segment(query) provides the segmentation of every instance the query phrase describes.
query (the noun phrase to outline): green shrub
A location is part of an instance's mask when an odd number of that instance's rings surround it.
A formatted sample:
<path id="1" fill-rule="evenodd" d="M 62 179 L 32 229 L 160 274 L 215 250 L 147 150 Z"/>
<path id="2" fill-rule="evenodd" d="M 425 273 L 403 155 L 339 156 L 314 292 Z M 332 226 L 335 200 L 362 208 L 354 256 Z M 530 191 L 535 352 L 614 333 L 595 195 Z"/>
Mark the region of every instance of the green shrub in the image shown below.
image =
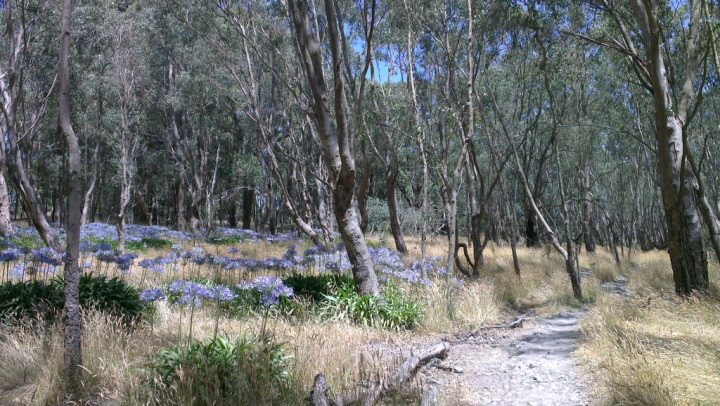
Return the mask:
<path id="1" fill-rule="evenodd" d="M 9 281 L 0 286 L 0 320 L 5 321 L 14 321 L 28 318 L 32 319 L 40 315 L 47 317 L 54 317 L 53 312 L 57 312 L 57 304 L 62 303 L 64 295 L 62 291 L 58 291 L 56 287 L 47 284 L 42 281 L 36 280 L 31 281 L 17 281 L 13 282 Z"/>
<path id="2" fill-rule="evenodd" d="M 293 288 L 295 297 L 302 297 L 310 299 L 316 303 L 322 302 L 328 296 L 330 296 L 337 291 L 337 285 L 347 285 L 353 283 L 352 276 L 348 275 L 342 275 L 326 273 L 319 275 L 311 275 L 294 273 L 290 276 L 283 279 L 283 283 L 287 286 Z"/>
<path id="3" fill-rule="evenodd" d="M 350 282 L 338 283 L 337 290 L 334 294 L 326 296 L 322 306 L 322 314 L 330 318 L 345 318 L 357 324 L 398 330 L 414 328 L 418 326 L 422 317 L 422 310 L 419 304 L 405 297 L 403 291 L 397 286 L 390 284 L 385 286 L 384 297 L 361 295 L 356 292 L 354 284 L 351 280 Z"/>
<path id="4" fill-rule="evenodd" d="M 150 362 L 148 370 L 151 377 L 153 396 L 160 404 L 227 404 L 281 404 L 297 395 L 291 395 L 293 380 L 289 368 L 290 357 L 281 346 L 266 339 L 262 340 L 244 337 L 234 341 L 224 337 L 219 337 L 206 343 L 194 342 L 188 345 L 163 350 Z"/>
<path id="5" fill-rule="evenodd" d="M 23 318 L 33 318 L 40 316 L 51 319 L 60 314 L 64 306 L 64 280 L 59 277 L 55 277 L 48 283 L 39 280 L 7 282 L 0 287 L 0 320 L 19 320 Z M 117 278 L 108 279 L 104 276 L 95 276 L 91 274 L 83 274 L 80 279 L 80 303 L 83 308 L 92 308 L 130 319 L 138 317 L 145 308 L 139 297 L 139 292 L 136 288 L 125 281 Z"/>
<path id="6" fill-rule="evenodd" d="M 134 251 L 144 251 L 148 249 L 155 249 L 160 250 L 169 249 L 173 246 L 173 242 L 169 240 L 156 238 L 143 238 L 139 241 L 128 241 L 126 244 L 126 249 Z"/>
<path id="7" fill-rule="evenodd" d="M 37 237 L 33 235 L 14 235 L 9 238 L 9 242 L 14 245 L 21 249 L 25 250 L 26 252 L 46 246 L 45 245 L 42 240 Z"/>
<path id="8" fill-rule="evenodd" d="M 206 239 L 206 242 L 217 245 L 232 245 L 240 243 L 246 240 L 242 237 L 238 236 L 214 236 Z"/>
<path id="9" fill-rule="evenodd" d="M 105 245 L 110 246 L 112 250 L 117 250 L 118 248 L 118 242 L 117 240 L 93 237 L 87 237 L 84 241 L 89 244 L 93 246 Z"/>

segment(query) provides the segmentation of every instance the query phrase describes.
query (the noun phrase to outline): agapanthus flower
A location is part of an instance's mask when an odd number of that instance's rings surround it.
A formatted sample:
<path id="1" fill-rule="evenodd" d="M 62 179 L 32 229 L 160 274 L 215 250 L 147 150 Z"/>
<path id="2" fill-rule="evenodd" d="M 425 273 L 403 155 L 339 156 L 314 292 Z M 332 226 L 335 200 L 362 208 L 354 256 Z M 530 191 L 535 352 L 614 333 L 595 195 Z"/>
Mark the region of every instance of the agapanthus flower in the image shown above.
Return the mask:
<path id="1" fill-rule="evenodd" d="M 5 250 L 0 253 L 0 262 L 10 262 L 15 261 L 22 257 L 24 254 L 22 250 L 18 248 L 10 248 Z"/>
<path id="2" fill-rule="evenodd" d="M 125 253 L 117 256 L 115 261 L 120 269 L 124 271 L 128 271 L 132 265 L 134 261 L 138 256 L 136 253 Z"/>
<path id="3" fill-rule="evenodd" d="M 212 288 L 211 291 L 212 297 L 214 300 L 222 302 L 235 300 L 237 298 L 237 294 L 233 291 L 227 287 L 219 285 Z"/>
<path id="4" fill-rule="evenodd" d="M 280 304 L 280 297 L 292 297 L 294 292 L 292 288 L 285 285 L 282 280 L 274 276 L 259 276 L 252 283 L 245 281 L 237 285 L 238 288 L 246 290 L 251 289 L 258 291 L 261 295 L 260 301 L 261 305 L 270 306 Z"/>
<path id="5" fill-rule="evenodd" d="M 35 261 L 53 266 L 61 265 L 62 261 L 62 255 L 57 252 L 51 248 L 45 247 L 39 249 L 31 251 L 31 256 Z"/>
<path id="6" fill-rule="evenodd" d="M 117 256 L 115 252 L 111 250 L 100 250 L 96 252 L 96 256 L 100 261 L 108 263 L 112 263 L 116 262 L 117 258 Z"/>
<path id="7" fill-rule="evenodd" d="M 192 305 L 196 307 L 201 305 L 204 300 L 211 299 L 215 299 L 216 295 L 211 288 L 203 284 L 184 280 L 176 280 L 169 287 L 168 291 L 172 293 L 181 295 L 178 301 L 179 304 L 187 306 Z"/>
<path id="8" fill-rule="evenodd" d="M 141 302 L 145 304 L 162 300 L 164 300 L 166 297 L 164 290 L 161 288 L 156 288 L 152 289 L 143 290 L 140 294 L 140 298 Z"/>

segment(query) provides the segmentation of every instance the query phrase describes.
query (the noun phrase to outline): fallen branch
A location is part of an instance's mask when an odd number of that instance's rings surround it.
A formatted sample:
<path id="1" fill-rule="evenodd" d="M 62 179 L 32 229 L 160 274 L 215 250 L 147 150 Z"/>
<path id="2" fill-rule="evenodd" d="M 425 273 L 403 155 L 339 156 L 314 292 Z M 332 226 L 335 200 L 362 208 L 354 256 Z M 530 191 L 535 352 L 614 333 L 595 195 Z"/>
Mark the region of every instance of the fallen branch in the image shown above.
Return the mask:
<path id="1" fill-rule="evenodd" d="M 327 384 L 325 376 L 321 374 L 316 375 L 311 393 L 310 398 L 314 406 L 345 406 L 356 405 L 371 406 L 377 404 L 387 392 L 397 389 L 403 384 L 414 377 L 420 368 L 432 360 L 438 358 L 444 358 L 451 347 L 447 342 L 443 342 L 434 346 L 418 350 L 414 354 L 407 358 L 396 372 L 390 376 L 384 378 L 379 382 L 373 384 L 363 391 L 357 390 L 351 394 L 342 395 L 332 398 L 330 394 L 330 389 Z"/>
<path id="2" fill-rule="evenodd" d="M 440 363 L 436 359 L 431 362 L 428 365 L 435 368 L 439 369 L 443 371 L 451 372 L 459 374 L 461 374 L 464 372 L 463 369 L 452 366 L 444 365 Z"/>
<path id="3" fill-rule="evenodd" d="M 477 336 L 480 332 L 484 330 L 499 329 L 510 329 L 521 328 L 525 319 L 526 318 L 520 317 L 509 323 L 484 326 L 474 330 L 467 333 L 457 334 L 455 336 L 456 339 L 463 340 L 468 338 Z"/>

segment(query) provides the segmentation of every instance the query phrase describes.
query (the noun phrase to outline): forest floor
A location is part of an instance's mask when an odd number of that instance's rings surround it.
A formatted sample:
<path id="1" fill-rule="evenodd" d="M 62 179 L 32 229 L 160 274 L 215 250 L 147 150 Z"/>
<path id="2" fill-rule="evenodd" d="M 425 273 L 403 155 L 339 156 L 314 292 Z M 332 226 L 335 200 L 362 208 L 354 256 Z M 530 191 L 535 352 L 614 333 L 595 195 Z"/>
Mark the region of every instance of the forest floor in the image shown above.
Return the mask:
<path id="1" fill-rule="evenodd" d="M 518 313 L 516 320 L 522 319 L 522 324 L 516 328 L 508 327 L 488 328 L 444 338 L 453 345 L 447 358 L 440 363 L 423 370 L 421 376 L 427 387 L 436 386 L 441 404 L 465 405 L 584 405 L 592 403 L 589 388 L 593 383 L 591 379 L 584 377 L 578 359 L 573 355 L 582 337 L 580 326 L 588 308 L 562 310 L 554 315 L 539 317 L 532 312 Z M 601 284 L 604 291 L 618 297 L 627 296 L 626 279 L 620 276 L 617 281 Z"/>

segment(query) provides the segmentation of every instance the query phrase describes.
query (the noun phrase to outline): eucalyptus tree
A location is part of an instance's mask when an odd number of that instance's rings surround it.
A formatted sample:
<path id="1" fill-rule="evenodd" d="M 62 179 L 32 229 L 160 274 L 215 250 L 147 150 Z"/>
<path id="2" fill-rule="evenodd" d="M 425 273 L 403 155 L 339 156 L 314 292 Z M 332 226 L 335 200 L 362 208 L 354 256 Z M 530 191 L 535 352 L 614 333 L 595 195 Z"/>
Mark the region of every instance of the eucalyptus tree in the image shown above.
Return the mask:
<path id="1" fill-rule="evenodd" d="M 277 19 L 272 11 L 258 10 L 263 6 L 255 4 L 248 7 L 221 7 L 222 20 L 235 30 L 239 38 L 237 49 L 242 50 L 239 55 L 233 52 L 234 45 L 229 40 L 218 35 L 208 36 L 207 41 L 220 52 L 229 57 L 223 61 L 224 68 L 239 90 L 239 94 L 246 105 L 244 112 L 255 127 L 261 145 L 260 154 L 269 170 L 267 191 L 271 191 L 273 182 L 280 189 L 285 207 L 294 225 L 317 245 L 321 245 L 320 236 L 312 226 L 311 203 L 304 168 L 298 172 L 297 167 L 290 171 L 290 176 L 286 176 L 277 153 L 294 147 L 299 156 L 303 155 L 301 148 L 303 141 L 295 136 L 299 133 L 292 128 L 298 124 L 291 120 L 290 108 L 282 100 L 285 95 L 296 102 L 300 102 L 298 94 L 292 91 L 290 84 L 296 84 L 297 79 L 292 79 L 293 67 L 284 55 L 289 53 L 290 37 L 273 26 Z M 264 45 L 272 47 L 269 60 L 263 53 Z M 269 192 L 266 206 L 275 209 Z M 293 186 L 300 189 L 300 200 L 292 191 Z M 271 44 L 262 44 L 262 39 L 271 38 Z M 242 66 L 235 66 L 238 58 L 242 61 Z M 268 67 L 270 71 L 268 75 L 263 75 Z M 277 134 L 277 128 L 282 129 L 282 134 Z"/>
<path id="2" fill-rule="evenodd" d="M 82 198 L 81 193 L 82 174 L 81 153 L 78 138 L 75 133 L 71 121 L 69 59 L 71 36 L 72 0 L 64 0 L 62 13 L 57 75 L 58 79 L 58 120 L 59 130 L 67 145 L 68 153 L 68 167 L 67 180 L 70 187 L 68 199 L 68 215 L 66 225 L 67 242 L 64 259 L 64 305 L 63 309 L 64 343 L 62 377 L 66 394 L 72 394 L 79 389 L 79 378 L 82 362 L 82 317 L 80 305 L 80 276 L 82 272 L 79 264 L 80 227 Z"/>
<path id="3" fill-rule="evenodd" d="M 138 52 L 144 49 L 144 38 L 136 33 L 142 33 L 142 16 L 129 10 L 122 12 L 115 11 L 110 15 L 113 20 L 113 41 L 112 62 L 114 70 L 113 76 L 117 98 L 118 125 L 115 125 L 118 144 L 120 165 L 120 195 L 116 217 L 116 226 L 118 237 L 118 252 L 125 253 L 125 233 L 126 211 L 131 199 L 135 173 L 135 159 L 139 149 L 140 127 L 140 96 L 138 89 L 143 86 L 139 82 L 143 79 L 138 66 L 142 60 Z"/>
<path id="4" fill-rule="evenodd" d="M 413 118 L 411 125 L 421 162 L 422 172 L 421 196 L 422 201 L 421 206 L 421 225 L 420 229 L 421 237 L 421 260 L 423 277 L 426 273 L 425 261 L 427 253 L 427 243 L 429 200 L 429 168 L 425 144 L 427 127 L 422 117 L 422 110 L 419 101 L 418 92 L 416 82 L 416 62 L 415 53 L 417 46 L 417 34 L 415 30 L 413 14 L 415 11 L 407 0 L 403 0 L 404 8 L 400 11 L 404 11 L 406 20 L 406 34 L 407 80 L 410 88 L 408 106 L 408 110 L 410 111 Z"/>
<path id="5" fill-rule="evenodd" d="M 349 119 L 350 110 L 347 99 L 342 62 L 343 54 L 340 32 L 343 26 L 343 21 L 339 19 L 335 1 L 325 0 L 328 39 L 332 58 L 335 118 L 331 117 L 327 85 L 323 69 L 324 62 L 320 44 L 312 29 L 307 2 L 303 0 L 289 0 L 288 5 L 297 43 L 299 55 L 313 102 L 313 116 L 321 141 L 326 165 L 331 176 L 331 189 L 333 194 L 335 217 L 352 266 L 356 287 L 360 293 L 375 295 L 380 293 L 380 288 L 369 251 L 358 221 L 355 194 L 355 164 L 351 149 L 352 141 L 351 129 Z"/>
<path id="6" fill-rule="evenodd" d="M 694 291 L 706 291 L 708 287 L 707 257 L 704 245 L 703 222 L 698 207 L 699 197 L 696 178 L 688 158 L 695 154 L 689 143 L 689 127 L 699 102 L 698 93 L 703 91 L 704 79 L 698 76 L 704 63 L 702 35 L 702 0 L 690 0 L 685 8 L 680 6 L 673 10 L 673 6 L 662 0 L 641 1 L 634 0 L 625 5 L 607 0 L 603 3 L 620 34 L 620 39 L 609 42 L 590 40 L 610 47 L 628 56 L 633 66 L 637 78 L 653 97 L 655 112 L 655 136 L 657 144 L 657 167 L 668 235 L 668 248 L 677 294 L 688 294 Z M 688 28 L 676 33 L 675 47 L 667 47 L 665 38 L 684 21 Z M 640 31 L 639 38 L 631 34 L 632 26 Z M 671 68 L 680 64 L 683 68 L 679 73 Z"/>
<path id="7" fill-rule="evenodd" d="M 7 141 L 7 150 L 2 146 L 2 156 L 6 156 L 6 164 L 11 181 L 21 198 L 25 210 L 44 242 L 57 251 L 61 251 L 61 247 L 54 236 L 46 217 L 35 187 L 25 168 L 21 140 L 33 139 L 38 130 L 43 116 L 47 110 L 49 97 L 55 83 L 54 79 L 44 77 L 37 67 L 30 64 L 38 42 L 45 40 L 36 30 L 30 30 L 31 26 L 44 19 L 50 19 L 51 9 L 43 4 L 30 5 L 25 2 L 12 0 L 4 3 L 5 31 L 3 35 L 6 45 L 4 55 L 6 59 L 0 69 L 0 91 L 3 97 L 2 109 L 3 117 L 3 125 Z M 4 198 L 0 189 L 0 205 Z M 7 223 L 3 228 L 9 230 Z"/>

